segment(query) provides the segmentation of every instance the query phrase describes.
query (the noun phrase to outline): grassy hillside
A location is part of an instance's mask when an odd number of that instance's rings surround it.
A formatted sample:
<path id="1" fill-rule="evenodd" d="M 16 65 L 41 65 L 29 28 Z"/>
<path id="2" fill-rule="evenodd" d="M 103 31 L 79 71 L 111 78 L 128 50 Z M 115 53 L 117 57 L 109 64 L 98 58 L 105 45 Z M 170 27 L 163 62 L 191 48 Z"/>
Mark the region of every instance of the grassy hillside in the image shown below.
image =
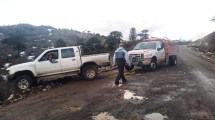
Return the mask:
<path id="1" fill-rule="evenodd" d="M 24 35 L 27 40 L 28 40 L 27 43 L 29 46 L 38 45 L 37 43 L 41 42 L 44 44 L 41 46 L 41 43 L 38 47 L 47 47 L 49 46 L 50 42 L 54 42 L 59 39 L 63 39 L 67 44 L 68 45 L 73 45 L 77 43 L 77 41 L 83 40 L 81 41 L 86 41 L 91 37 L 96 35 L 98 37 L 102 39 L 106 36 L 100 36 L 100 34 L 98 34 L 87 32 L 80 32 L 75 30 L 69 29 L 59 29 L 49 26 L 35 26 L 28 24 L 17 24 L 19 25 L 5 26 L 0 26 L 0 40 L 11 35 L 12 34 L 20 34 Z"/>
<path id="2" fill-rule="evenodd" d="M 69 46 L 75 45 L 87 42 L 89 38 L 97 36 L 96 37 L 102 42 L 100 43 L 104 43 L 106 36 L 94 33 L 90 33 L 89 31 L 85 32 L 82 32 L 70 29 L 59 29 L 49 26 L 36 26 L 28 24 L 17 24 L 19 25 L 4 26 L 0 26 L 0 47 L 1 51 L 0 52 L 0 68 L 2 67 L 4 63 L 9 62 L 13 64 L 21 63 L 26 61 L 26 56 L 30 56 L 32 55 L 36 56 L 40 54 L 45 49 L 52 48 L 58 39 L 61 39 Z M 15 34 L 19 34 L 23 36 L 24 36 L 25 40 L 24 45 L 25 43 L 26 49 L 24 50 L 25 54 L 26 52 L 25 57 L 16 58 L 14 57 L 16 53 L 14 48 L 13 47 L 8 45 L 2 44 L 1 43 L 2 40 L 9 37 Z"/>

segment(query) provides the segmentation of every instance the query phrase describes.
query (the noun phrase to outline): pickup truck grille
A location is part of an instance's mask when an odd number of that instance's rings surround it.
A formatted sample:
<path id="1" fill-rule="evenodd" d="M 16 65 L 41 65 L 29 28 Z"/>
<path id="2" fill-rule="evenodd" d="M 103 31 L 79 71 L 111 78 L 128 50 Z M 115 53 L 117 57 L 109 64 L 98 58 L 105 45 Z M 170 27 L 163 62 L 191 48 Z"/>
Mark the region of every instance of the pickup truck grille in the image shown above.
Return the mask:
<path id="1" fill-rule="evenodd" d="M 130 53 L 129 58 L 131 61 L 132 62 L 138 62 L 142 61 L 144 57 L 143 54 L 131 54 Z"/>

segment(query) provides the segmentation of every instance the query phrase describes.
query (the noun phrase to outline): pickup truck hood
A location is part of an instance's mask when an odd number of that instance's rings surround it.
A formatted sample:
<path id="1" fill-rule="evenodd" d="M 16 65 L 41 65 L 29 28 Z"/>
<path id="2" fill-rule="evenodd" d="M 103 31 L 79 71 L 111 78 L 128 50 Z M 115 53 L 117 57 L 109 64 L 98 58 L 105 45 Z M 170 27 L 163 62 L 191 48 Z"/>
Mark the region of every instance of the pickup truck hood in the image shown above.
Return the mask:
<path id="1" fill-rule="evenodd" d="M 147 49 L 145 50 L 132 50 L 127 53 L 130 54 L 148 54 L 152 52 L 153 51 L 155 50 L 151 49 Z"/>
<path id="2" fill-rule="evenodd" d="M 35 63 L 33 62 L 26 62 L 28 63 L 23 63 L 11 66 L 12 67 L 7 68 L 7 70 L 19 69 L 21 69 L 19 70 L 24 69 L 29 66 L 34 66 Z"/>

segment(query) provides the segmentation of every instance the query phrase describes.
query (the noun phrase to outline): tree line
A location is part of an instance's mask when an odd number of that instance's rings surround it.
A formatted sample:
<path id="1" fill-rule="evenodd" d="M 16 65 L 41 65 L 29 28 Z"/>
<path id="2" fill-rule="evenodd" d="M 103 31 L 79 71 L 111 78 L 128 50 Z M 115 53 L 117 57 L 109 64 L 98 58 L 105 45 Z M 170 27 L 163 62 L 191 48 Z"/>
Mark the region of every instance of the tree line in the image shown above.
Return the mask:
<path id="1" fill-rule="evenodd" d="M 103 43 L 102 42 L 101 38 L 95 35 L 95 36 L 91 37 L 85 42 L 86 41 L 79 39 L 81 40 L 76 41 L 75 45 L 99 45 L 104 47 L 109 51 L 114 50 L 117 46 L 117 45 L 122 39 L 122 33 L 118 31 L 113 31 L 107 36 Z M 22 34 L 18 33 L 16 34 L 12 34 L 2 40 L 1 41 L 2 44 L 4 44 L 8 45 L 14 49 L 16 51 L 17 51 L 16 57 L 19 57 L 19 53 L 27 48 L 26 46 L 28 41 L 26 40 L 26 36 Z M 67 45 L 67 44 L 64 39 L 60 38 L 54 43 L 54 47 L 66 47 Z"/>
<path id="2" fill-rule="evenodd" d="M 59 29 L 59 30 L 48 26 L 36 27 L 31 25 L 25 24 L 23 25 L 18 25 L 14 27 L 10 26 L 11 27 L 1 27 L 0 32 L 1 32 L 5 33 L 7 37 L 1 40 L 0 41 L 3 44 L 8 45 L 16 51 L 16 57 L 19 57 L 21 51 L 28 50 L 28 48 L 34 46 L 32 45 L 42 48 L 48 47 L 51 43 L 47 42 L 47 40 L 52 39 L 52 38 L 57 40 L 55 40 L 51 41 L 53 46 L 51 47 L 64 47 L 74 45 L 98 46 L 101 48 L 105 48 L 107 52 L 108 51 L 112 51 L 116 49 L 120 41 L 123 41 L 123 36 L 121 32 L 119 31 L 113 31 L 107 36 L 102 36 L 99 34 L 91 34 L 90 31 L 82 33 L 77 31 L 64 29 Z M 131 41 L 134 41 L 138 35 L 135 28 L 133 26 L 130 30 L 129 39 Z M 148 36 L 144 36 L 147 34 L 146 31 L 142 31 L 142 38 L 146 38 Z M 133 44 L 126 44 L 127 48 L 131 46 L 135 43 L 133 42 L 132 42 Z M 45 31 L 47 31 L 47 29 L 49 30 L 50 28 L 51 32 L 40 32 L 40 30 Z M 13 32 L 7 32 L 11 30 L 13 30 Z M 15 29 L 15 28 L 19 28 L 20 29 Z"/>

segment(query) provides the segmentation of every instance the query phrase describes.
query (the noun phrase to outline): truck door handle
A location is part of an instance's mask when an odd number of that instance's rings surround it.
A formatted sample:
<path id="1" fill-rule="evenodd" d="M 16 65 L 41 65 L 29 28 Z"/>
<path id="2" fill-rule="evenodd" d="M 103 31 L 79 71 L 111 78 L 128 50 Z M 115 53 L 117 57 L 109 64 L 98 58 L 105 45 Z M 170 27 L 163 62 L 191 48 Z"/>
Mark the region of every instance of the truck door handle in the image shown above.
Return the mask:
<path id="1" fill-rule="evenodd" d="M 72 59 L 72 61 L 75 61 L 77 59 Z"/>

